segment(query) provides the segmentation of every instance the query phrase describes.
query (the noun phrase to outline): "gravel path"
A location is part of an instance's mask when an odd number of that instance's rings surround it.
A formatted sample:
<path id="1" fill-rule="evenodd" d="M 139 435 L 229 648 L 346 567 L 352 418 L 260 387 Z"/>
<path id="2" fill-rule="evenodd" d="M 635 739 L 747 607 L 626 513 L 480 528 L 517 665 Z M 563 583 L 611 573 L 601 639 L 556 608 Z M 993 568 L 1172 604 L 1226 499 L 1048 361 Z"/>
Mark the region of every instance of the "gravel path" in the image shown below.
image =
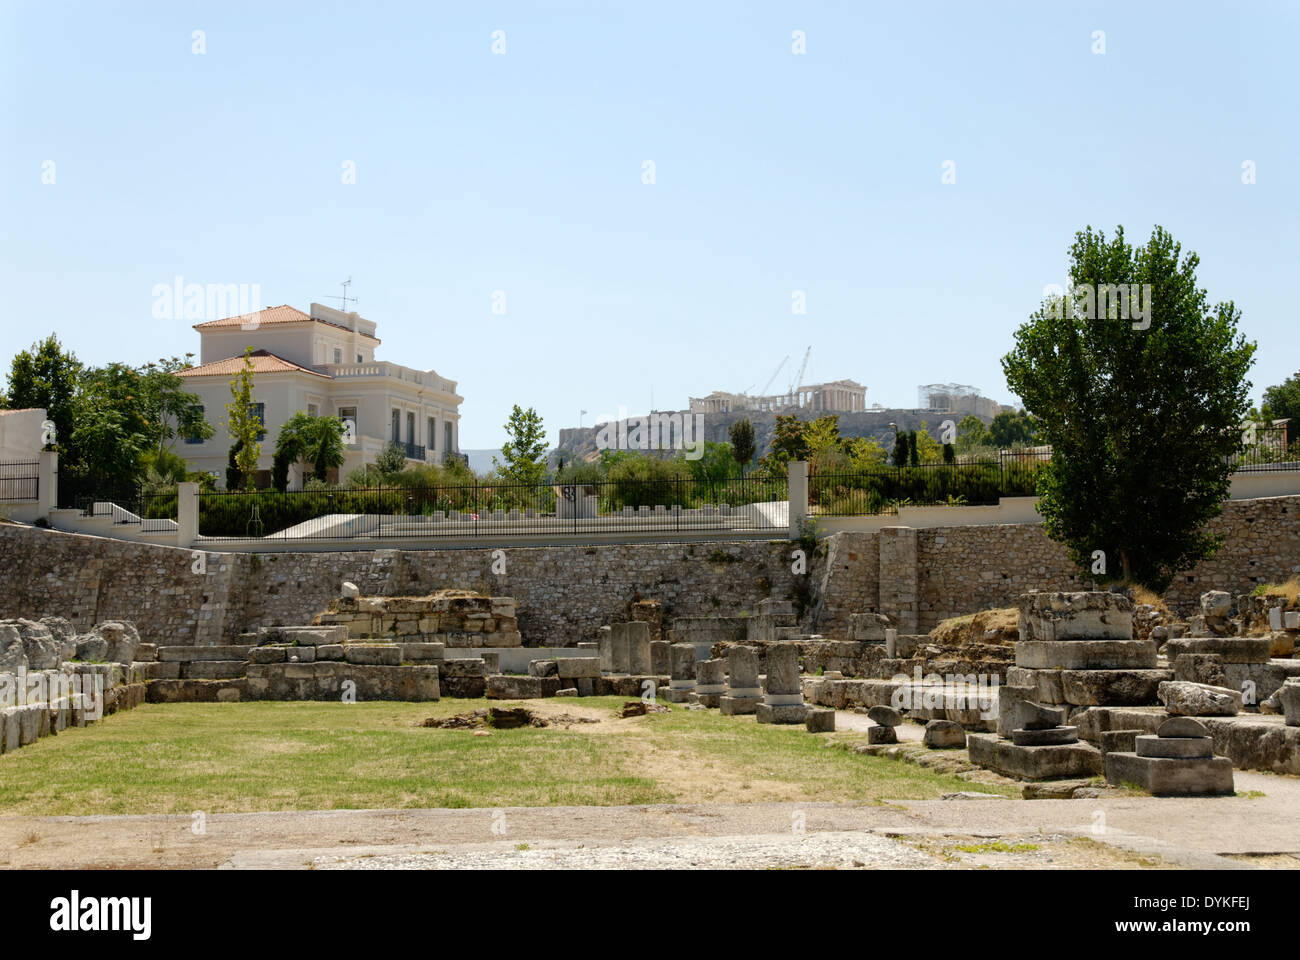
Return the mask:
<path id="1" fill-rule="evenodd" d="M 313 869 L 383 870 L 394 869 L 524 869 L 770 869 L 774 868 L 901 869 L 932 868 L 943 865 L 935 859 L 900 842 L 869 833 L 835 832 L 803 835 L 762 835 L 642 840 L 620 845 L 589 847 L 559 846 L 463 850 L 459 852 L 384 854 L 341 857 L 323 856 L 312 858 Z"/>

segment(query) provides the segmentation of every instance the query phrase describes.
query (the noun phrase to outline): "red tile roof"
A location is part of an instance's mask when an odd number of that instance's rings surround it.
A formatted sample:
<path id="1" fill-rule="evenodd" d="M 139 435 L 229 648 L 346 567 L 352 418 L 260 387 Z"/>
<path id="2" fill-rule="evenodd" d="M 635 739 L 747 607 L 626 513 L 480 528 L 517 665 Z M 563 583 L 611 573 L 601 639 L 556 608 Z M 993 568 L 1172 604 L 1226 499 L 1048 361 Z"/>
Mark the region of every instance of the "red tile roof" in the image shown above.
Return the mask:
<path id="1" fill-rule="evenodd" d="M 328 375 L 304 367 L 264 350 L 256 350 L 251 355 L 254 374 L 271 373 L 302 372 L 326 379 L 334 379 Z M 240 355 L 208 363 L 178 371 L 176 375 L 182 377 L 220 376 L 232 377 L 238 374 L 244 367 L 244 356 Z"/>
<path id="2" fill-rule="evenodd" d="M 251 330 L 270 325 L 312 322 L 313 318 L 308 314 L 286 304 L 273 307 L 269 307 L 257 312 L 210 321 L 193 325 L 196 330 L 208 330 L 246 327 Z M 341 329 L 348 330 L 344 325 L 321 319 L 314 321 Z M 378 341 L 373 335 L 358 331 L 361 336 Z"/>

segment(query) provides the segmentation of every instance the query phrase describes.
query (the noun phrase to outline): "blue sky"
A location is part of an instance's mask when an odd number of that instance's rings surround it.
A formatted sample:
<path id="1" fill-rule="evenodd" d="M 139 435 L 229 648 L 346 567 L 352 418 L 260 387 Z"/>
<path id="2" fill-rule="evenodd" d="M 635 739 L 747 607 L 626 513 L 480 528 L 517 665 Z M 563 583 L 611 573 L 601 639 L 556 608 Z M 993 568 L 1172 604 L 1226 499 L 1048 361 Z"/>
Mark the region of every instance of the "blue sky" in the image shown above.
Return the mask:
<path id="1" fill-rule="evenodd" d="M 1124 225 L 1135 242 L 1160 223 L 1202 258 L 1199 277 L 1213 299 L 1233 299 L 1243 311 L 1243 332 L 1260 343 L 1252 396 L 1300 369 L 1300 326 L 1289 284 L 1300 256 L 1295 4 L 1118 3 L 1114 4 L 618 3 L 18 2 L 0 2 L 0 363 L 53 329 L 85 362 L 140 362 L 199 348 L 189 322 L 154 320 L 152 290 L 160 282 L 259 283 L 263 305 L 323 303 L 351 275 L 360 313 L 379 324 L 380 358 L 438 371 L 461 385 L 463 447 L 499 446 L 510 405 L 536 406 L 551 431 L 623 407 L 671 409 L 714 389 L 759 389 L 788 354 L 773 389 L 784 387 L 810 344 L 806 382 L 851 377 L 868 386 L 868 403 L 913 406 L 918 383 L 960 381 L 1010 402 L 998 360 L 1048 283 L 1064 281 L 1065 254 L 1075 229 Z M 792 291 L 806 291 L 807 315 L 791 314 Z M 805 31 L 806 54 L 792 54 L 792 31 Z M 1254 161 L 1257 183 L 1242 184 L 1244 160 Z M 42 184 L 44 161 L 55 161 L 55 184 Z M 941 183 L 944 161 L 955 163 L 956 183 Z M 492 314 L 496 290 L 505 291 L 505 316 Z M 491 52 L 496 30 L 505 31 L 505 55 Z M 356 163 L 356 183 L 342 183 L 344 162 Z M 1095 30 L 1105 31 L 1105 54 L 1093 53 Z M 642 183 L 645 160 L 655 163 L 655 183 Z M 191 53 L 200 28 L 207 52 Z"/>

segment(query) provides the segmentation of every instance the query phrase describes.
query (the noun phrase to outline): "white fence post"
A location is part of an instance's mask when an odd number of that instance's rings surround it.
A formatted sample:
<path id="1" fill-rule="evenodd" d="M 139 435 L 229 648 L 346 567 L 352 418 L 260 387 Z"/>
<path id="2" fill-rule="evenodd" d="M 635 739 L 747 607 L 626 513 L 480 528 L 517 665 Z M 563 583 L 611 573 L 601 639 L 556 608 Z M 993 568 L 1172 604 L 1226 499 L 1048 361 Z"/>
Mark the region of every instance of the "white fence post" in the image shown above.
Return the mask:
<path id="1" fill-rule="evenodd" d="M 57 506 L 58 496 L 58 452 L 42 449 L 39 453 L 38 468 L 38 516 L 48 521 L 52 509 Z"/>
<path id="2" fill-rule="evenodd" d="M 788 465 L 789 533 L 790 539 L 798 539 L 801 534 L 801 525 L 808 515 L 808 465 L 806 461 L 790 461 Z"/>
<path id="3" fill-rule="evenodd" d="M 177 484 L 177 521 L 178 525 L 177 538 L 177 547 L 190 548 L 196 542 L 199 532 L 199 484 L 192 482 L 182 482 Z"/>

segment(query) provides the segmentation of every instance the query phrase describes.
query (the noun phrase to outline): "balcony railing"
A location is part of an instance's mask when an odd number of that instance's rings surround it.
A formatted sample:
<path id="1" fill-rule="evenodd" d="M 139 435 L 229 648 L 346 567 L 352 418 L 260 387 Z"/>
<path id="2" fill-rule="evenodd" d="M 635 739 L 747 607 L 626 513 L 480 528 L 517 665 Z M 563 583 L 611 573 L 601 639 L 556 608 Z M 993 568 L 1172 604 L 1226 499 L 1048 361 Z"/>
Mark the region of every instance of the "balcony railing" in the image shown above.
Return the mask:
<path id="1" fill-rule="evenodd" d="M 426 458 L 425 453 L 427 447 L 411 442 L 391 441 L 397 446 L 402 449 L 407 459 L 411 459 L 424 462 Z"/>
<path id="2" fill-rule="evenodd" d="M 373 378 L 377 377 L 393 379 L 428 387 L 449 394 L 455 394 L 455 386 L 454 382 L 443 379 L 431 371 L 423 371 L 384 361 L 376 361 L 371 363 L 355 364 L 320 364 L 314 368 L 337 379 Z"/>

